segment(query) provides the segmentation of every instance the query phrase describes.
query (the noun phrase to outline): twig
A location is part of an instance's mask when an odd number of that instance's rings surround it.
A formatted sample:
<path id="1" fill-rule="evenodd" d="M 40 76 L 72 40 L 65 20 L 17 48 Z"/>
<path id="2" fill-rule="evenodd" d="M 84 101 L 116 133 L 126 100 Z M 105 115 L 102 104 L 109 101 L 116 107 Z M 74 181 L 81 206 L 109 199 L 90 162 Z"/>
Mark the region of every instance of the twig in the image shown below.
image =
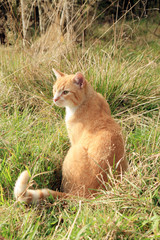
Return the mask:
<path id="1" fill-rule="evenodd" d="M 55 238 L 55 235 L 60 225 L 62 218 L 62 213 L 59 217 L 58 225 L 56 227 L 53 235 L 51 239 L 52 240 L 56 239 Z"/>
<path id="2" fill-rule="evenodd" d="M 81 210 L 81 199 L 79 202 L 79 208 L 77 212 L 76 216 L 71 227 L 68 232 L 68 235 L 67 240 L 69 240 L 72 232 L 75 224 L 77 220 L 79 214 Z"/>

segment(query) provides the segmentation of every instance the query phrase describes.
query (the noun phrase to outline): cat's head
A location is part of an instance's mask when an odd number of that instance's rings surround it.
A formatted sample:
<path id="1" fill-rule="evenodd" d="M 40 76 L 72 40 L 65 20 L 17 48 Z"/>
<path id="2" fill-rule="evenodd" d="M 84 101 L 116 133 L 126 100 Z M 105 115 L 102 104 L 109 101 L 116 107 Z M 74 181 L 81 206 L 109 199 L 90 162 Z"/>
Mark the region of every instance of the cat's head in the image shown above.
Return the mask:
<path id="1" fill-rule="evenodd" d="M 58 71 L 54 69 L 53 70 L 53 71 L 57 79 L 53 87 L 53 93 L 54 97 L 53 100 L 56 105 L 60 107 L 69 107 L 71 108 L 79 105 L 84 101 L 85 97 L 85 90 L 87 83 L 82 73 L 79 72 L 74 75 L 67 75 Z"/>

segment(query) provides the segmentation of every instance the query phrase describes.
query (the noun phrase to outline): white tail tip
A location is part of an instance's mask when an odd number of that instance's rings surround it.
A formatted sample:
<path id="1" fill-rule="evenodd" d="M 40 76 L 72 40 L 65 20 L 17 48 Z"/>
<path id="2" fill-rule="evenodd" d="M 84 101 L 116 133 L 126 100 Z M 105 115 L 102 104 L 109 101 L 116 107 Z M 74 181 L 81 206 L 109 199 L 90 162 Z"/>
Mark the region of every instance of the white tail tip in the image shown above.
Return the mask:
<path id="1" fill-rule="evenodd" d="M 19 196 L 24 192 L 25 192 L 26 189 L 28 184 L 29 176 L 28 171 L 26 170 L 22 172 L 18 178 L 15 185 L 14 190 L 14 195 L 17 200 Z"/>

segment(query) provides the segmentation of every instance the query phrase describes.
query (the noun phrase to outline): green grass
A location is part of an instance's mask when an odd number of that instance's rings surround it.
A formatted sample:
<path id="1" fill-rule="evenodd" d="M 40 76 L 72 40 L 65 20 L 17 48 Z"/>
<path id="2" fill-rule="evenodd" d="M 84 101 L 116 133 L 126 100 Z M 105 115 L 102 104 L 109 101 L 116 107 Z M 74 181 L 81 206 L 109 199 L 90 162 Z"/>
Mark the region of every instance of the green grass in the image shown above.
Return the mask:
<path id="1" fill-rule="evenodd" d="M 109 32 L 107 36 L 94 45 L 89 44 L 104 31 L 104 26 L 99 28 L 97 35 L 92 36 L 92 41 L 88 41 L 85 48 L 76 47 L 62 56 L 58 66 L 51 60 L 42 62 L 37 58 L 31 57 L 31 50 L 25 51 L 11 47 L 0 47 L 0 74 L 1 78 L 0 83 L 0 196 L 0 238 L 9 239 L 113 239 L 140 239 L 151 240 L 160 239 L 160 131 L 160 114 L 159 110 L 160 104 L 160 50 L 159 39 L 147 32 L 145 21 L 141 23 L 126 23 L 123 28 L 126 38 L 120 37 L 123 25 L 117 26 L 117 39 L 114 32 Z M 34 187 L 48 187 L 54 189 L 60 188 L 62 162 L 69 147 L 69 142 L 64 121 L 64 110 L 53 106 L 52 101 L 52 86 L 54 79 L 51 70 L 52 66 L 57 67 L 68 73 L 79 71 L 83 71 L 86 77 L 98 92 L 102 93 L 108 101 L 111 107 L 112 114 L 121 125 L 126 141 L 126 152 L 129 163 L 129 169 L 121 180 L 114 180 L 111 175 L 112 187 L 109 182 L 97 198 L 89 200 L 57 201 L 45 202 L 38 205 L 27 206 L 15 202 L 13 195 L 14 184 L 18 176 L 24 169 L 28 169 L 32 175 L 43 173 L 34 178 L 35 182 Z M 154 27 L 152 21 L 150 26 Z"/>

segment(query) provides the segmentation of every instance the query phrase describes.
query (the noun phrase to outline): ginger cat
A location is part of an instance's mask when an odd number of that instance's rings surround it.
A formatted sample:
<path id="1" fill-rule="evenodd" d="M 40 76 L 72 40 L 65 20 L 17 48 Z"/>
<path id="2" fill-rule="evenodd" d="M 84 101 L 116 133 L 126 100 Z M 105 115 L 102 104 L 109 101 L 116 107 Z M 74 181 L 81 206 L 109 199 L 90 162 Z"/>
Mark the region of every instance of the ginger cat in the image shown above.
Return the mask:
<path id="1" fill-rule="evenodd" d="M 69 137 L 70 138 L 71 146 L 64 160 L 62 168 L 62 192 L 59 192 L 47 189 L 41 189 L 35 190 L 27 189 L 28 179 L 29 181 L 29 175 L 27 171 L 22 172 L 15 185 L 14 194 L 17 200 L 24 201 L 28 203 L 46 198 L 51 195 L 55 198 L 59 197 L 66 198 L 75 195 L 83 197 L 88 197 L 97 192 L 97 189 L 102 188 L 107 180 L 107 173 L 109 172 L 109 168 L 114 169 L 117 175 L 123 172 L 127 169 L 127 162 L 125 158 L 125 152 L 123 139 L 120 127 L 111 116 L 110 108 L 108 104 L 101 94 L 97 93 L 86 80 L 82 73 L 77 73 L 74 75 L 67 75 L 53 69 L 56 76 L 57 80 L 53 87 L 54 102 L 57 106 L 66 108 L 66 117 L 65 119 Z"/>

